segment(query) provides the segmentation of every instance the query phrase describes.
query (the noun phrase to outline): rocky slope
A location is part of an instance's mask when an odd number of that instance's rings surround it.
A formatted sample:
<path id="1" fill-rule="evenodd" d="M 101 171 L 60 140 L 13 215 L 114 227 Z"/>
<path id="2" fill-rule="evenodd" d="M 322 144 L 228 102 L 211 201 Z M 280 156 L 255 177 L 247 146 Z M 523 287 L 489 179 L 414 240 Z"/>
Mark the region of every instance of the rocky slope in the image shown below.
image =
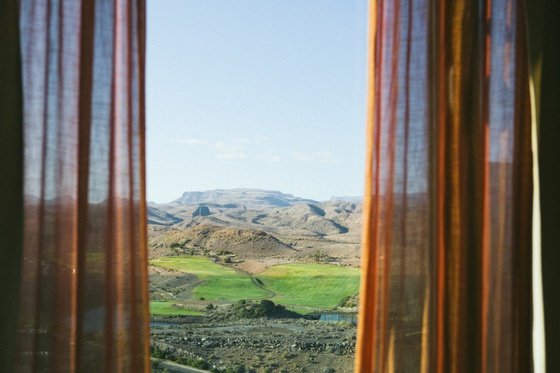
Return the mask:
<path id="1" fill-rule="evenodd" d="M 301 261 L 320 257 L 352 265 L 358 265 L 361 225 L 361 203 L 338 199 L 322 202 L 297 197 L 280 192 L 250 189 L 233 189 L 198 192 L 186 192 L 178 199 L 167 204 L 150 204 L 148 211 L 150 243 L 150 258 L 185 252 L 212 254 L 225 253 L 233 254 L 233 265 L 251 272 L 261 270 L 268 265 L 296 260 Z"/>
<path id="2" fill-rule="evenodd" d="M 316 203 L 316 201 L 297 197 L 277 191 L 271 191 L 256 189 L 220 189 L 218 190 L 186 192 L 179 198 L 170 204 L 181 205 L 212 204 L 217 205 L 230 205 L 227 207 L 243 207 L 253 209 L 272 207 L 283 207 L 290 206 L 301 203 Z"/>

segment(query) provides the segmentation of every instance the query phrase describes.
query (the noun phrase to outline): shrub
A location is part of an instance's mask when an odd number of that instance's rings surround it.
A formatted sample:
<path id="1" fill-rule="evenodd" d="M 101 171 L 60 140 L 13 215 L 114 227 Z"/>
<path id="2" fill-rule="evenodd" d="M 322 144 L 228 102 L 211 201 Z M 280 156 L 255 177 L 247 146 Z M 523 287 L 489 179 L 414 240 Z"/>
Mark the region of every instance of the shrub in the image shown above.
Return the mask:
<path id="1" fill-rule="evenodd" d="M 151 349 L 151 356 L 155 358 L 164 359 L 169 359 L 172 354 L 172 353 L 166 350 L 161 349 L 155 346 L 152 346 Z"/>
<path id="2" fill-rule="evenodd" d="M 231 367 L 226 370 L 226 373 L 246 373 L 247 371 L 244 365 L 236 365 L 233 367 Z"/>
<path id="3" fill-rule="evenodd" d="M 352 298 L 351 296 L 347 296 L 345 297 L 338 303 L 338 307 L 343 307 L 347 306 L 347 304 L 351 299 Z"/>
<path id="4" fill-rule="evenodd" d="M 301 315 L 291 311 L 286 310 L 285 306 L 277 304 L 269 300 L 262 300 L 258 303 L 242 300 L 233 305 L 233 314 L 238 318 L 249 318 L 272 317 L 286 317 L 291 318 L 300 317 Z"/>
<path id="5" fill-rule="evenodd" d="M 193 367 L 203 369 L 207 369 L 209 368 L 209 364 L 205 361 L 201 359 L 198 359 L 194 361 L 192 365 Z"/>
<path id="6" fill-rule="evenodd" d="M 266 300 L 261 300 L 259 306 L 265 310 L 267 311 L 271 311 L 274 310 L 275 306 L 276 306 L 274 302 L 269 300 L 268 300 L 264 299 Z"/>
<path id="7" fill-rule="evenodd" d="M 181 356 L 174 361 L 180 364 L 193 367 L 195 368 L 206 369 L 210 368 L 209 367 L 209 364 L 204 360 L 200 358 L 195 358 L 187 356 Z"/>

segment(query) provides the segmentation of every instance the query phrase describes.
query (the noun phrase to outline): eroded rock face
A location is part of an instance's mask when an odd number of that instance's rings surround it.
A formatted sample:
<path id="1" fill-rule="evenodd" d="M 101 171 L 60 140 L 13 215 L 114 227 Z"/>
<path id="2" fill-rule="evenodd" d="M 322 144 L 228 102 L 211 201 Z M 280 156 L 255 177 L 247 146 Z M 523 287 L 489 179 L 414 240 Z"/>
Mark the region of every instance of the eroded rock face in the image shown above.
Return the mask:
<path id="1" fill-rule="evenodd" d="M 200 206 L 192 213 L 192 217 L 204 216 L 208 216 L 211 215 L 210 209 L 206 206 Z"/>
<path id="2" fill-rule="evenodd" d="M 230 204 L 237 204 L 241 206 L 245 206 L 249 209 L 255 209 L 275 207 L 285 207 L 305 203 L 317 203 L 316 201 L 295 196 L 277 191 L 254 189 L 216 189 L 218 190 L 198 191 L 185 192 L 180 198 L 171 202 L 172 205 L 214 204 L 223 205 Z"/>
<path id="3" fill-rule="evenodd" d="M 167 212 L 159 209 L 153 206 L 148 206 L 147 211 L 148 224 L 158 225 L 163 226 L 170 226 L 174 224 L 179 223 L 183 221 L 183 219 Z"/>

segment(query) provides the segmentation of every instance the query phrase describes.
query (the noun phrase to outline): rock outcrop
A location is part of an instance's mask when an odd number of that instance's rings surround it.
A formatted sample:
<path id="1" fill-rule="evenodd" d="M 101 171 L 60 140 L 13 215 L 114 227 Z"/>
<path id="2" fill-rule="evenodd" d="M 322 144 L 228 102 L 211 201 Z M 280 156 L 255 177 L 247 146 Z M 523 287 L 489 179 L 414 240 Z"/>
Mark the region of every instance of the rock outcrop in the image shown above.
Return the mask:
<path id="1" fill-rule="evenodd" d="M 199 206 L 192 214 L 192 218 L 201 216 L 202 217 L 211 215 L 210 210 L 207 206 Z"/>

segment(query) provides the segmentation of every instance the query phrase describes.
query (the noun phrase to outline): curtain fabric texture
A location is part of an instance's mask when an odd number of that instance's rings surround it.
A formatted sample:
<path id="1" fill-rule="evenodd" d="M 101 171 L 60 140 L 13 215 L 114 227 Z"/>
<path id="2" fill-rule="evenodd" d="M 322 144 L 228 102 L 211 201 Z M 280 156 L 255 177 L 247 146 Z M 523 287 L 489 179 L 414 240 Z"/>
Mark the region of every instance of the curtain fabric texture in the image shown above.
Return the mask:
<path id="1" fill-rule="evenodd" d="M 16 372 L 52 371 L 107 372 L 149 372 L 149 352 L 144 151 L 144 79 L 145 5 L 143 0 L 20 0 L 20 15 L 23 89 L 25 162 L 24 169 L 24 245 L 22 261 L 21 296 L 17 340 Z"/>
<path id="2" fill-rule="evenodd" d="M 368 144 L 362 265 L 363 269 L 356 366 L 357 372 L 529 372 L 532 368 L 532 324 L 531 261 L 532 193 L 531 108 L 524 6 L 521 0 L 442 1 L 434 0 L 379 0 L 370 2 L 370 68 L 368 111 Z"/>
<path id="3" fill-rule="evenodd" d="M 545 317 L 546 353 L 546 362 L 547 372 L 560 372 L 560 319 L 558 315 L 560 308 L 560 252 L 559 248 L 560 236 L 560 166 L 560 112 L 559 108 L 560 98 L 560 75 L 559 71 L 560 61 L 560 2 L 552 0 L 540 0 L 543 4 L 541 16 L 534 22 L 540 22 L 542 29 L 542 39 L 537 38 L 534 43 L 539 55 L 537 67 L 541 68 L 542 80 L 540 92 L 539 129 L 540 138 L 539 149 L 539 169 L 541 176 L 540 184 L 542 227 L 542 269 Z"/>
<path id="4" fill-rule="evenodd" d="M 0 293 L 4 299 L 0 308 L 0 371 L 4 367 L 9 367 L 15 350 L 14 340 L 16 336 L 16 331 L 14 327 L 17 321 L 21 260 L 23 236 L 23 132 L 22 119 L 23 113 L 21 91 L 21 66 L 19 44 L 18 11 L 16 0 L 0 1 Z"/>
<path id="5" fill-rule="evenodd" d="M 531 269 L 532 171 L 529 60 L 526 45 L 525 9 L 522 0 L 371 0 L 367 178 L 364 208 L 363 270 L 356 364 L 357 372 L 531 372 Z M 0 198 L 1 278 L 2 294 L 14 302 L 2 307 L 0 368 L 10 372 L 59 371 L 102 372 L 149 372 L 149 355 L 144 144 L 144 104 L 145 0 L 15 0 L 2 2 L 0 8 Z M 547 183 L 542 196 L 556 204 L 543 204 L 543 247 L 547 317 L 547 338 L 552 371 L 559 364 L 552 348 L 558 345 L 557 320 L 557 269 L 557 190 Z M 556 108 L 558 52 L 544 55 L 541 122 L 543 181 L 556 171 L 558 151 L 554 135 L 558 133 Z M 558 32 L 548 34 L 558 19 L 546 14 L 544 49 L 553 50 Z"/>

